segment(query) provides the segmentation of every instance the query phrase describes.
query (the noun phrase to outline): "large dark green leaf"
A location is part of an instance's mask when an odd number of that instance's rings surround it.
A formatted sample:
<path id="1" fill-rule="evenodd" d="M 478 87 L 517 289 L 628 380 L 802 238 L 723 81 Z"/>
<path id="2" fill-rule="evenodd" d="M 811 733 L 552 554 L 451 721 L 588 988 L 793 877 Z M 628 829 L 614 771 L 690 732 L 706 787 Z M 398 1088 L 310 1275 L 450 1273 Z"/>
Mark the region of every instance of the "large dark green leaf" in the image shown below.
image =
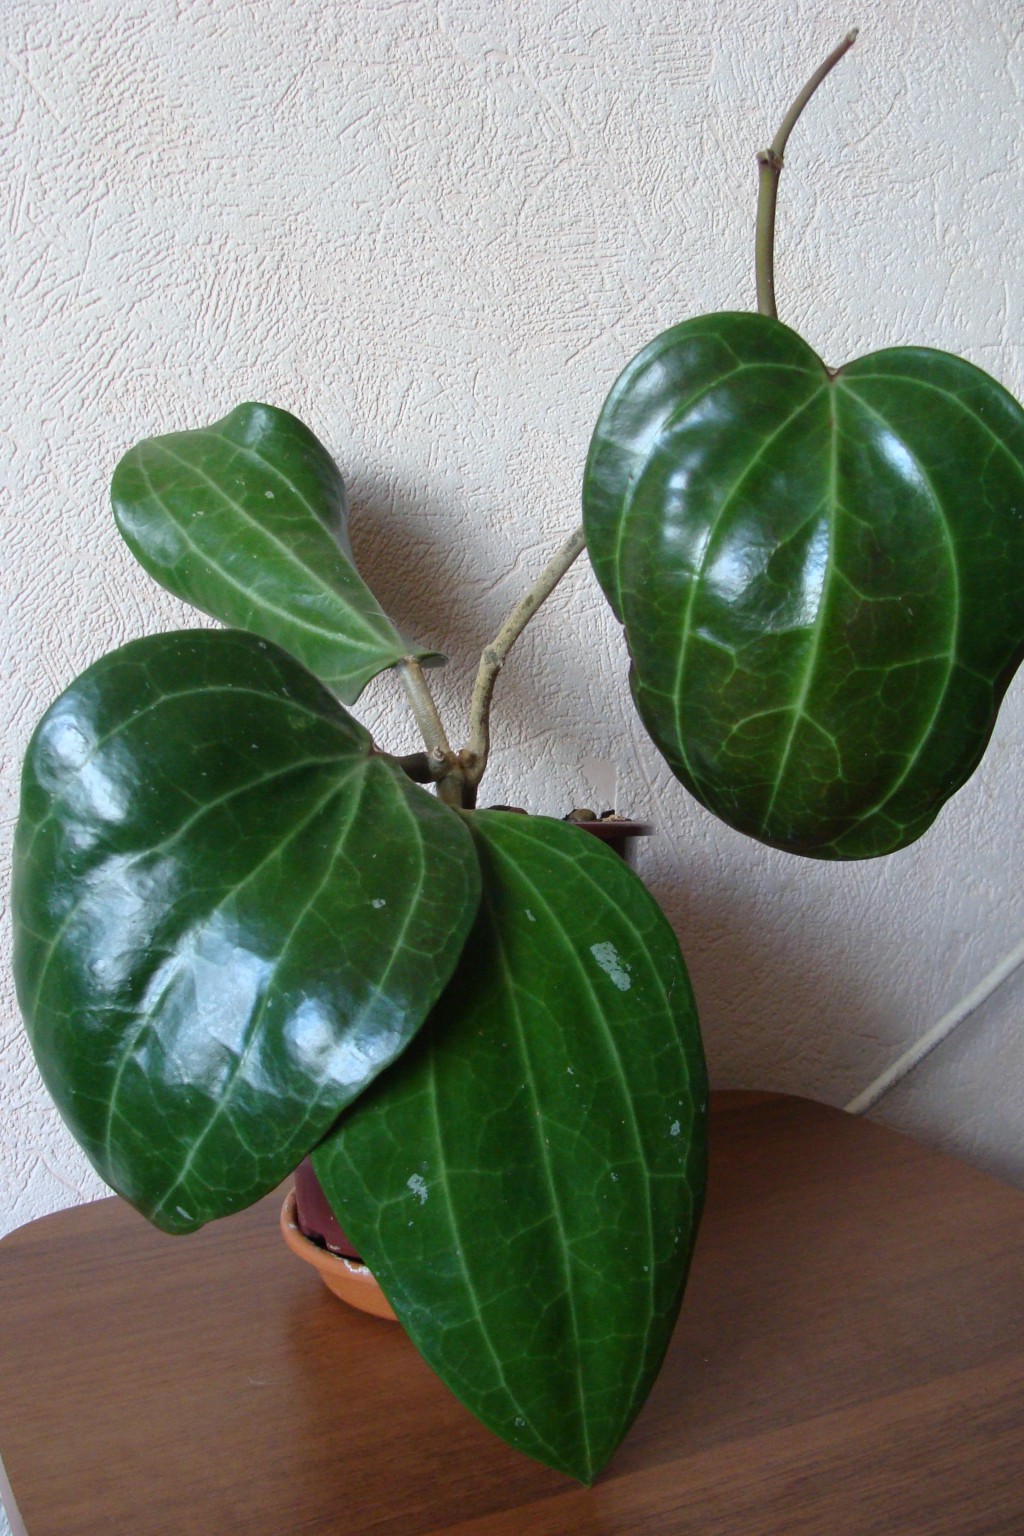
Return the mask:
<path id="1" fill-rule="evenodd" d="M 764 315 L 720 314 L 682 324 L 657 339 L 628 366 L 603 407 L 588 461 L 584 495 L 588 543 L 595 571 L 626 629 L 640 716 L 675 773 L 708 808 L 745 833 L 795 852 L 834 859 L 873 856 L 904 846 L 922 833 L 981 758 L 1008 682 L 1024 651 L 1024 411 L 993 379 L 959 358 L 923 348 L 881 351 L 831 372 L 796 334 Z"/>
<path id="2" fill-rule="evenodd" d="M 514 1445 L 586 1482 L 606 1463 L 641 1405 L 659 1368 L 680 1304 L 702 1199 L 704 1170 L 705 1076 L 693 998 L 675 937 L 649 893 L 621 860 L 576 828 L 508 813 L 485 812 L 471 818 L 485 880 L 480 914 L 455 976 L 417 1042 L 338 1125 L 314 1157 L 314 1166 L 344 1227 L 377 1274 L 402 1323 L 431 1366 L 483 1421 Z"/>
<path id="3" fill-rule="evenodd" d="M 280 649 L 245 633 L 212 631 L 157 636 L 131 643 L 90 668 L 54 703 L 35 733 L 26 760 L 13 892 L 17 989 L 39 1066 L 59 1109 L 102 1176 L 166 1231 L 186 1231 L 255 1200 L 282 1179 L 371 1080 L 404 1050 L 452 971 L 477 905 L 480 879 L 472 841 L 460 818 L 407 780 L 316 680 Z"/>
<path id="4" fill-rule="evenodd" d="M 333 459 L 308 428 L 287 412 L 262 404 L 245 404 L 209 427 L 147 439 L 131 449 L 117 465 L 111 487 L 117 526 L 134 554 L 153 577 L 172 593 L 227 624 L 261 634 L 284 647 L 346 702 L 352 702 L 371 678 L 409 653 L 433 664 L 442 657 L 408 646 L 355 570 L 348 541 L 345 488 Z"/>

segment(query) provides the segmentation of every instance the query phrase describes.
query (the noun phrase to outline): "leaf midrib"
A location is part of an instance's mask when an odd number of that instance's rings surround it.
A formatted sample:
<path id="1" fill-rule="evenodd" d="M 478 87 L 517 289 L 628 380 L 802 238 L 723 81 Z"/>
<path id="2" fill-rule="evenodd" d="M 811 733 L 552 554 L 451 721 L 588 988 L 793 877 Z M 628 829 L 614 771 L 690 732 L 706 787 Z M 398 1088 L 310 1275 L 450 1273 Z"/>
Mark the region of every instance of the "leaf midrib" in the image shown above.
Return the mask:
<path id="1" fill-rule="evenodd" d="M 453 1239 L 469 1301 L 487 1351 L 491 1358 L 499 1380 L 513 1407 L 528 1425 L 538 1444 L 542 1445 L 556 1461 L 560 1459 L 556 1450 L 538 1431 L 508 1381 L 503 1362 L 494 1342 L 479 1295 L 471 1267 L 465 1257 L 465 1250 L 455 1201 L 452 1196 L 449 1177 L 450 1165 L 446 1154 L 438 1098 L 434 1057 L 431 1051 L 427 1063 L 429 1100 L 441 1182 L 442 1203 Z"/>
<path id="2" fill-rule="evenodd" d="M 681 419 L 698 405 L 714 390 L 722 387 L 738 375 L 751 371 L 762 371 L 766 369 L 813 375 L 810 368 L 805 369 L 796 364 L 779 361 L 763 362 L 741 362 L 737 354 L 727 343 L 723 343 L 736 361 L 736 365 L 698 388 L 681 402 L 673 407 L 659 424 L 656 441 L 678 424 Z M 651 457 L 649 452 L 631 475 L 625 490 L 618 499 L 621 504 L 616 514 L 617 534 L 609 559 L 614 569 L 616 605 L 619 613 L 624 614 L 624 597 L 626 586 L 623 570 L 623 553 L 626 540 L 627 528 L 638 487 L 642 480 Z M 715 335 L 713 331 L 697 330 L 688 334 L 687 340 Z M 673 341 L 665 350 L 670 350 L 679 343 Z"/>
<path id="3" fill-rule="evenodd" d="M 512 868 L 525 887 L 533 893 L 533 899 L 547 911 L 553 928 L 559 933 L 583 984 L 584 991 L 589 993 L 609 1057 L 615 1069 L 618 1084 L 626 1110 L 625 1120 L 629 1125 L 636 1147 L 637 1162 L 643 1171 L 648 1259 L 647 1271 L 649 1282 L 651 1319 L 656 1315 L 656 1258 L 654 1234 L 654 1217 L 650 1186 L 651 1173 L 628 1080 L 619 1051 L 594 985 L 593 979 L 580 958 L 561 919 L 539 888 L 531 881 L 521 865 L 512 864 Z M 637 1375 L 627 1400 L 632 1403 L 646 1367 L 646 1349 L 640 1353 Z M 508 864 L 508 856 L 491 841 L 488 847 Z M 666 1012 L 673 1017 L 659 976 L 658 982 L 666 1001 Z M 689 1082 L 689 1066 L 681 1050 L 687 1082 Z M 619 908 L 615 916 L 621 921 L 629 921 Z M 640 954 L 646 953 L 645 948 L 641 943 Z M 602 892 L 603 899 L 607 904 L 608 896 Z"/>
<path id="4" fill-rule="evenodd" d="M 829 589 L 834 569 L 837 523 L 839 510 L 838 487 L 838 447 L 839 431 L 837 410 L 830 414 L 828 485 L 823 502 L 828 520 L 828 530 L 825 567 L 817 597 L 817 606 L 798 691 L 791 707 L 792 715 L 786 739 L 779 757 L 771 793 L 762 817 L 762 824 L 767 825 L 775 805 L 785 775 L 801 721 L 807 718 L 806 707 L 812 688 L 826 623 Z"/>
<path id="5" fill-rule="evenodd" d="M 368 784 L 365 771 L 357 792 L 353 797 L 342 827 L 336 830 L 333 849 L 325 873 L 300 908 L 273 960 L 273 968 L 257 1007 L 249 1021 L 243 1046 L 237 1054 L 227 1083 L 218 1094 L 213 1110 L 201 1132 L 193 1143 L 176 1179 L 152 1212 L 153 1219 L 167 1210 L 170 1202 L 183 1186 L 202 1148 L 218 1122 L 230 1108 L 236 1085 L 253 1050 L 261 1038 L 261 1027 L 274 986 L 274 977 L 281 967 L 300 928 L 333 876 L 360 808 Z M 322 801 L 317 811 L 298 831 L 311 824 L 342 787 L 343 780 L 335 784 L 333 792 Z M 277 848 L 278 855 L 294 838 L 288 837 Z M 123 1075 L 123 1062 L 117 1078 L 118 1085 Z M 212 910 L 219 910 L 223 902 Z M 204 923 L 210 914 L 204 914 Z"/>
<path id="6" fill-rule="evenodd" d="M 692 575 L 688 584 L 687 601 L 677 642 L 678 652 L 672 695 L 676 725 L 676 745 L 681 758 L 694 784 L 701 785 L 701 778 L 694 769 L 683 735 L 684 718 L 682 708 L 682 696 L 687 655 L 693 628 L 693 615 L 698 593 L 715 538 L 730 507 L 749 476 L 763 460 L 765 454 L 801 416 L 817 402 L 827 388 L 827 381 L 822 381 L 808 397 L 786 417 L 760 445 L 731 485 L 713 514 L 697 570 Z"/>
<path id="7" fill-rule="evenodd" d="M 194 929 L 199 921 L 205 923 L 258 877 L 260 873 L 312 824 L 338 792 L 341 784 L 332 784 L 329 790 L 314 805 L 308 813 L 293 827 L 285 838 L 275 843 L 242 879 L 223 891 L 218 898 L 189 928 Z M 140 1021 L 138 1027 L 123 1044 L 107 1101 L 108 1107 L 105 1142 L 105 1149 L 108 1167 L 112 1166 L 112 1128 L 116 1102 L 125 1069 L 135 1047 L 147 1029 L 152 1028 L 152 1017 L 147 1013 Z"/>
<path id="8" fill-rule="evenodd" d="M 584 1383 L 584 1363 L 582 1349 L 582 1337 L 577 1312 L 572 1261 L 564 1214 L 544 1133 L 545 1122 L 535 1076 L 526 1041 L 515 976 L 510 965 L 498 922 L 495 917 L 492 925 L 502 973 L 505 978 L 510 1017 L 516 1032 L 528 1093 L 536 1112 L 529 1118 L 535 1134 L 535 1144 L 539 1150 L 539 1165 L 549 1192 L 558 1239 L 557 1248 L 564 1279 L 566 1300 L 570 1318 L 576 1363 L 574 1375 L 579 1407 L 579 1418 L 588 1472 L 592 1468 L 593 1460 Z"/>
<path id="9" fill-rule="evenodd" d="M 150 494 L 176 528 L 191 550 L 211 567 L 219 577 L 243 596 L 251 609 L 263 609 L 313 634 L 329 639 L 336 647 L 339 640 L 357 649 L 377 655 L 395 656 L 403 653 L 400 638 L 383 617 L 379 626 L 374 625 L 349 594 L 324 582 L 315 570 L 297 557 L 292 549 L 258 521 L 214 479 L 193 462 L 175 453 L 161 439 L 152 439 L 148 444 L 198 476 L 228 504 L 250 528 L 277 548 L 287 563 L 313 582 L 368 639 L 361 639 L 348 627 L 343 629 L 321 625 L 294 611 L 283 609 L 263 595 L 255 593 L 234 577 L 212 551 L 198 544 L 153 483 L 145 460 L 140 456 L 138 464 Z M 350 577 L 368 592 L 355 570 Z M 345 559 L 340 550 L 330 541 L 339 558 Z M 351 675 L 355 668 L 337 674 L 343 677 Z M 331 538 L 324 529 L 325 538 Z"/>

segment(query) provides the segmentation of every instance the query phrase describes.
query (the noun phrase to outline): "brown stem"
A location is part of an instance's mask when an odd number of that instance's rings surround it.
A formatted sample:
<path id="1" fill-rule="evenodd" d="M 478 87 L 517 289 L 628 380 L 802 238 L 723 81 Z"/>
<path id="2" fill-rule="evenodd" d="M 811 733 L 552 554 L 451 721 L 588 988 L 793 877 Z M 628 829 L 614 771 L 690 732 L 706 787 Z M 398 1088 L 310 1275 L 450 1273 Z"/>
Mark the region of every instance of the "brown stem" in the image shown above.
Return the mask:
<path id="1" fill-rule="evenodd" d="M 855 42 L 859 31 L 855 28 L 850 31 L 811 77 L 793 101 L 768 149 L 758 153 L 759 179 L 755 249 L 755 270 L 758 311 L 777 319 L 774 278 L 774 252 L 777 194 L 779 177 L 783 168 L 785 147 L 791 132 L 803 110 L 821 83 Z"/>
<path id="2" fill-rule="evenodd" d="M 526 625 L 571 566 L 586 545 L 584 531 L 581 526 L 561 545 L 530 589 L 511 611 L 493 640 L 482 652 L 471 703 L 469 746 L 460 756 L 473 797 L 486 767 L 490 742 L 489 724 L 491 703 L 498 676 L 511 649 Z"/>

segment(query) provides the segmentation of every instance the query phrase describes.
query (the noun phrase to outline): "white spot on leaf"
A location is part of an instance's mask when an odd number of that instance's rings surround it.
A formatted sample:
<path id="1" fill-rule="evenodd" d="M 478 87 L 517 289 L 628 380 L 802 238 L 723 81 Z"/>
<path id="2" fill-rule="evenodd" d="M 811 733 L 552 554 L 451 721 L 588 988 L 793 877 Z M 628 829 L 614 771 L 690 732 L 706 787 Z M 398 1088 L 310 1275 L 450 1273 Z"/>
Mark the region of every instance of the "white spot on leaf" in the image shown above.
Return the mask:
<path id="1" fill-rule="evenodd" d="M 386 900 L 383 898 L 376 898 L 371 900 L 371 906 L 375 909 L 379 910 L 386 906 Z"/>
<path id="2" fill-rule="evenodd" d="M 428 1189 L 425 1181 L 421 1175 L 417 1173 L 412 1175 L 407 1182 L 407 1186 L 418 1199 L 422 1205 L 427 1201 L 428 1195 Z"/>
<path id="3" fill-rule="evenodd" d="M 681 1132 L 681 1123 L 677 1120 L 671 1124 L 669 1135 L 673 1137 L 678 1137 Z"/>
<path id="4" fill-rule="evenodd" d="M 607 974 L 614 985 L 621 991 L 629 990 L 632 983 L 628 965 L 621 960 L 613 944 L 609 942 L 603 942 L 591 946 L 591 952 L 600 968 Z"/>

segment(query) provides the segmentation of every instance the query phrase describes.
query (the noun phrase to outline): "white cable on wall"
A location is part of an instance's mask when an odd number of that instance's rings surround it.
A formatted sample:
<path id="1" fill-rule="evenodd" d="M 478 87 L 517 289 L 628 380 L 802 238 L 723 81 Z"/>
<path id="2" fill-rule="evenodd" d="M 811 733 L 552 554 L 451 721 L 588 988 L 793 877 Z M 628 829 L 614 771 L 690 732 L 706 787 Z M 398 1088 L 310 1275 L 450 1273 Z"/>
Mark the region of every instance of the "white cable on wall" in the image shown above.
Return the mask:
<path id="1" fill-rule="evenodd" d="M 941 1018 L 866 1088 L 844 1107 L 851 1114 L 861 1114 L 875 1105 L 965 1021 L 1024 963 L 1024 940 L 1021 940 L 965 997 Z"/>

